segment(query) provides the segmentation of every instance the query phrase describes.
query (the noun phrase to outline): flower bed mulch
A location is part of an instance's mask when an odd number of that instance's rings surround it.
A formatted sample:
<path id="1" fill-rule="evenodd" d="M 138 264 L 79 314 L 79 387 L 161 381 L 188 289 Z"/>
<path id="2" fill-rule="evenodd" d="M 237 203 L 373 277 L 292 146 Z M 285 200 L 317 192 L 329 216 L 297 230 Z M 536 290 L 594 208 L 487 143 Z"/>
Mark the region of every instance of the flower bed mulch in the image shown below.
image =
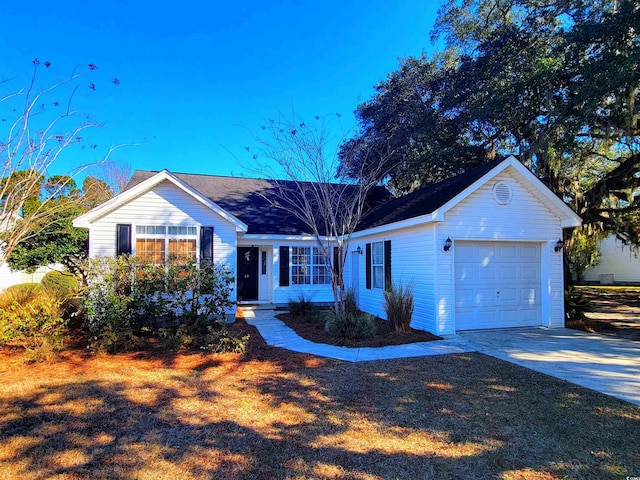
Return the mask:
<path id="1" fill-rule="evenodd" d="M 373 338 L 360 340 L 349 340 L 336 337 L 326 332 L 322 323 L 310 321 L 301 316 L 294 316 L 288 313 L 281 313 L 276 316 L 288 326 L 297 332 L 301 337 L 314 342 L 334 345 L 338 346 L 357 347 L 379 347 L 391 345 L 397 345 L 438 340 L 443 338 L 427 332 L 413 329 L 406 333 L 398 333 L 389 329 L 388 322 L 376 317 L 376 333 Z"/>

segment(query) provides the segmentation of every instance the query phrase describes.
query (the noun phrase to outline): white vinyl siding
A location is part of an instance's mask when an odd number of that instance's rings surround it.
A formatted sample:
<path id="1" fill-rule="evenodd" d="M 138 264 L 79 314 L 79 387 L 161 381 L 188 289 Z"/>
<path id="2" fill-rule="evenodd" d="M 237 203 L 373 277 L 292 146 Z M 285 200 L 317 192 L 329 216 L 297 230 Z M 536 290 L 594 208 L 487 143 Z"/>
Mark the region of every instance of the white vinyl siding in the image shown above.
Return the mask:
<path id="1" fill-rule="evenodd" d="M 548 207 L 506 171 L 489 181 L 446 213 L 443 222 L 427 223 L 423 225 L 369 236 L 360 236 L 353 240 L 352 250 L 359 245 L 364 249 L 365 244 L 387 240 L 391 240 L 392 250 L 392 282 L 413 283 L 415 307 L 411 325 L 415 328 L 427 330 L 436 334 L 452 334 L 456 331 L 455 294 L 455 263 L 458 242 L 473 241 L 522 242 L 535 245 L 539 252 L 538 264 L 540 292 L 536 300 L 539 304 L 540 320 L 537 324 L 553 327 L 564 326 L 562 254 L 553 252 L 553 244 L 563 235 L 560 221 Z M 366 263 L 363 255 L 359 262 L 359 305 L 361 309 L 385 319 L 382 290 L 364 288 Z M 512 189 L 512 198 L 508 204 L 500 205 L 493 198 L 493 185 L 500 180 L 507 181 Z M 453 241 L 453 247 L 447 252 L 443 251 L 444 243 L 449 236 Z"/>
<path id="2" fill-rule="evenodd" d="M 229 222 L 169 182 L 165 181 L 126 204 L 106 215 L 93 223 L 90 230 L 89 252 L 91 257 L 102 256 L 115 256 L 115 233 L 117 224 L 132 224 L 134 239 L 137 225 L 208 226 L 214 226 L 214 261 L 225 263 L 233 267 L 234 273 L 236 260 L 235 255 L 237 238 L 234 226 Z"/>
<path id="3" fill-rule="evenodd" d="M 384 240 L 391 240 L 391 268 L 392 282 L 396 285 L 413 285 L 414 301 L 415 306 L 411 324 L 413 328 L 435 332 L 435 271 L 433 257 L 434 248 L 435 228 L 434 223 L 405 229 L 389 233 L 385 236 L 379 236 L 361 237 L 353 240 L 350 249 L 355 250 L 359 245 L 363 251 L 366 243 L 384 242 Z M 383 289 L 365 289 L 366 264 L 365 255 L 360 255 L 358 261 L 359 270 L 358 291 L 359 306 L 362 310 L 385 319 Z M 352 282 L 352 274 L 349 274 L 348 285 Z"/>

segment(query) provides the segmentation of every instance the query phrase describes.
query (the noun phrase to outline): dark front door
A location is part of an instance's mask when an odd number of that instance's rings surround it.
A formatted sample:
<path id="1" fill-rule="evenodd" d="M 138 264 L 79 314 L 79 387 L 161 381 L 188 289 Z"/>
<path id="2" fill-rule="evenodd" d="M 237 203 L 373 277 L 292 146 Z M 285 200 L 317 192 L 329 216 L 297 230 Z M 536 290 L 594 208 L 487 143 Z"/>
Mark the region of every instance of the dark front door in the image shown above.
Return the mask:
<path id="1" fill-rule="evenodd" d="M 238 301 L 249 301 L 258 300 L 258 271 L 259 259 L 257 247 L 238 247 Z"/>

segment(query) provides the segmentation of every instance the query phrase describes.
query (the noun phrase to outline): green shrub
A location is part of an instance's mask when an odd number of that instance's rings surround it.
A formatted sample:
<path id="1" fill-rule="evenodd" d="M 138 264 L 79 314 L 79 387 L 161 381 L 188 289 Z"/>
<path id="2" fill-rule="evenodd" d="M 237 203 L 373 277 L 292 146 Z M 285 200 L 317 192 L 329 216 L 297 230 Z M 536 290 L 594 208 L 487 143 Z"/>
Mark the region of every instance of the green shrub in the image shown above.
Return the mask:
<path id="1" fill-rule="evenodd" d="M 592 311 L 592 307 L 588 300 L 584 296 L 582 292 L 572 287 L 564 291 L 565 313 L 566 321 L 570 322 L 573 321 L 579 321 L 583 322 L 587 320 L 586 313 Z"/>
<path id="2" fill-rule="evenodd" d="M 199 269 L 194 262 L 168 262 L 162 266 L 138 262 L 135 258 L 123 256 L 115 259 L 109 258 L 93 259 L 89 265 L 88 285 L 83 300 L 86 316 L 85 325 L 91 335 L 93 348 L 111 353 L 138 347 L 141 335 L 158 335 L 164 348 L 175 349 L 196 345 L 190 338 L 211 322 L 224 316 L 227 309 L 231 307 L 230 297 L 233 279 L 227 267 L 219 265 Z"/>
<path id="3" fill-rule="evenodd" d="M 304 294 L 300 294 L 297 300 L 289 300 L 288 304 L 288 308 L 291 315 L 298 316 L 305 316 L 315 310 L 315 306 L 311 300 L 306 298 Z"/>
<path id="4" fill-rule="evenodd" d="M 90 346 L 93 351 L 103 351 L 107 353 L 115 353 L 136 348 L 139 344 L 139 330 L 135 328 L 135 312 L 132 307 L 132 302 L 128 296 L 115 293 L 105 284 L 96 284 L 87 290 L 83 302 L 86 313 L 86 317 L 84 325 L 90 336 Z"/>
<path id="5" fill-rule="evenodd" d="M 361 312 L 357 306 L 356 294 L 354 290 L 348 289 L 346 291 L 342 301 L 343 301 L 343 311 L 347 314 L 357 314 Z"/>
<path id="6" fill-rule="evenodd" d="M 77 294 L 79 287 L 79 283 L 76 276 L 68 272 L 52 271 L 47 273 L 46 273 L 41 282 L 41 283 L 45 289 L 56 296 L 61 299 L 69 298 Z"/>
<path id="7" fill-rule="evenodd" d="M 374 336 L 376 332 L 376 325 L 372 316 L 368 314 L 364 313 L 353 314 L 339 313 L 332 312 L 327 319 L 325 325 L 325 330 L 332 335 L 342 339 L 353 340 L 357 340 L 370 338 Z"/>
<path id="8" fill-rule="evenodd" d="M 18 344 L 22 346 L 36 358 L 39 352 L 60 350 L 63 345 L 63 334 L 65 323 L 61 315 L 61 304 L 59 299 L 45 291 L 40 284 L 20 284 L 12 287 L 0 294 L 0 345 L 11 343 Z"/>
<path id="9" fill-rule="evenodd" d="M 410 332 L 410 324 L 414 309 L 414 302 L 413 289 L 411 285 L 405 286 L 401 285 L 392 285 L 389 289 L 384 291 L 384 307 L 390 327 L 397 332 Z"/>

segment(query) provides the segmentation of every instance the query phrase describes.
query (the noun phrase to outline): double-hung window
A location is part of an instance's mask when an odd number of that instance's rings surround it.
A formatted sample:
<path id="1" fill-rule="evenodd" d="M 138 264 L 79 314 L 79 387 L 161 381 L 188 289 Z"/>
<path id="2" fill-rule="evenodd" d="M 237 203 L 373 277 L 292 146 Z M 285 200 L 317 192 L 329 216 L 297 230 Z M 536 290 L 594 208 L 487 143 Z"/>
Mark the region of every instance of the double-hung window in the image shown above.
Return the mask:
<path id="1" fill-rule="evenodd" d="M 161 264 L 168 260 L 173 260 L 184 261 L 196 259 L 197 245 L 197 227 L 193 226 L 142 225 L 137 225 L 135 231 L 135 242 L 136 248 L 135 253 L 137 258 L 143 261 L 157 264 Z"/>
<path id="2" fill-rule="evenodd" d="M 331 278 L 330 265 L 326 258 L 317 247 L 297 247 L 295 246 L 291 248 L 291 284 L 296 285 L 321 284 L 330 284 Z"/>
<path id="3" fill-rule="evenodd" d="M 366 289 L 387 289 L 391 287 L 392 280 L 391 267 L 391 240 L 384 240 L 365 244 L 366 264 Z"/>
<path id="4" fill-rule="evenodd" d="M 384 246 L 383 242 L 373 242 L 371 245 L 371 257 L 372 279 L 372 284 L 373 288 L 378 288 L 382 289 L 385 287 L 384 280 Z"/>

